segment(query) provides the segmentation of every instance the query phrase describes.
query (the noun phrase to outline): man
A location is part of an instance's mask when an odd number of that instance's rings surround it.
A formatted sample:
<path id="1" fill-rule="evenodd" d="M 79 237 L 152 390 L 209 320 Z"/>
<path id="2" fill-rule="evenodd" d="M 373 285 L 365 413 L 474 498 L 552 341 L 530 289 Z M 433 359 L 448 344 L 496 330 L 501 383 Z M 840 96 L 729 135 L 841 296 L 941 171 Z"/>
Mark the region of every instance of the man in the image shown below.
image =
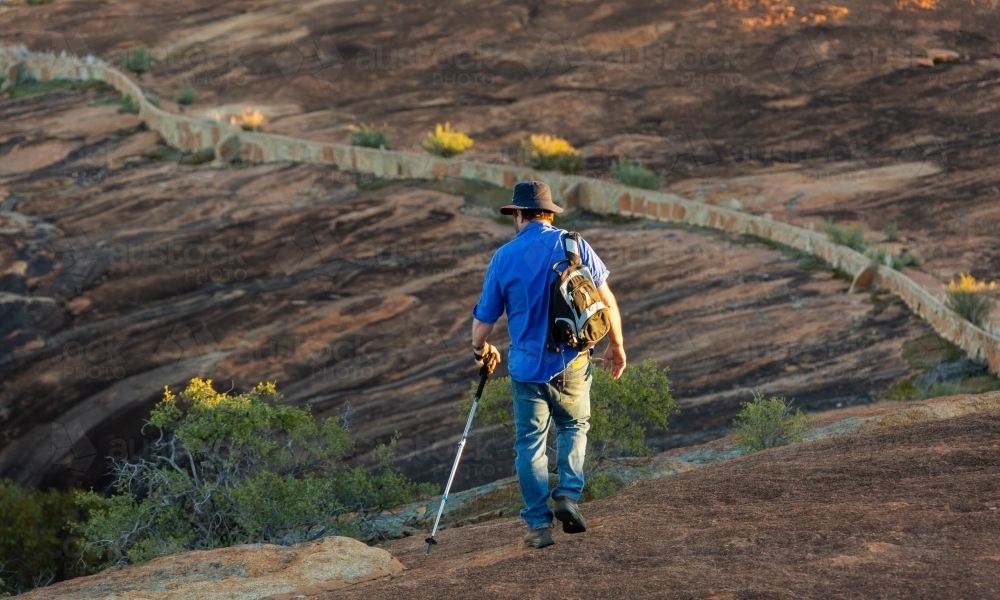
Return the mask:
<path id="1" fill-rule="evenodd" d="M 591 373 L 589 351 L 582 354 L 565 346 L 560 353 L 547 348 L 550 287 L 556 276 L 551 265 L 566 258 L 561 236 L 567 232 L 552 226 L 553 215 L 564 210 L 552 202 L 549 186 L 537 181 L 516 184 L 510 204 L 501 208 L 501 213 L 514 216 L 515 238 L 495 252 L 486 273 L 481 298 L 473 310 L 472 346 L 477 365 L 486 364 L 490 373 L 500 361 L 500 352 L 486 341 L 497 320 L 506 311 L 511 342 L 508 354 L 516 435 L 516 469 L 525 507 L 520 513 L 529 528 L 524 543 L 539 549 L 554 543 L 551 530 L 553 516 L 562 522 L 565 533 L 581 533 L 587 528 L 577 505 L 584 485 L 583 471 L 587 432 L 589 428 Z M 589 268 L 602 301 L 610 309 L 611 325 L 609 345 L 604 354 L 604 363 L 616 380 L 626 368 L 620 313 L 607 281 L 608 268 L 581 237 L 579 251 L 583 263 Z M 559 485 L 549 494 L 546 441 L 550 420 L 556 424 Z M 549 510 L 548 498 L 555 500 L 555 511 Z"/>

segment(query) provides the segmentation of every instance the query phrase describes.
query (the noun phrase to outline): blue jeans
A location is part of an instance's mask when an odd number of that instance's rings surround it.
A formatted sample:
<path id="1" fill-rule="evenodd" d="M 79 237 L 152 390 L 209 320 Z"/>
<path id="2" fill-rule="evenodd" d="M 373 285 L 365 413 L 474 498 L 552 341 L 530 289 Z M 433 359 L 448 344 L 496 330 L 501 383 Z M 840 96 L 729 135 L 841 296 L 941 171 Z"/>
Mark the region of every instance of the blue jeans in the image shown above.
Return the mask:
<path id="1" fill-rule="evenodd" d="M 531 529 L 551 526 L 553 514 L 548 505 L 549 494 L 548 461 L 546 454 L 546 441 L 550 423 L 554 422 L 557 433 L 557 462 L 559 478 L 558 486 L 550 493 L 553 498 L 561 496 L 578 501 L 584 486 L 584 462 L 586 446 L 586 434 L 589 429 L 591 373 L 589 358 L 585 355 L 548 383 L 526 383 L 512 380 L 513 409 L 516 434 L 516 469 L 525 507 L 519 514 Z"/>

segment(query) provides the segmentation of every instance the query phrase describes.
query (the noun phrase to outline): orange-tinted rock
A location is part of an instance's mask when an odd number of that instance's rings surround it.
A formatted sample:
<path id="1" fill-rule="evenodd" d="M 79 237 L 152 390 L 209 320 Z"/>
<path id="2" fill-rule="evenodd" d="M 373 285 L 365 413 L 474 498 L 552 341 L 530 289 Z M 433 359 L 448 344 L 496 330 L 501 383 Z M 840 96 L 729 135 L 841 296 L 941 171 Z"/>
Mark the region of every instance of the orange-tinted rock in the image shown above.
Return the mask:
<path id="1" fill-rule="evenodd" d="M 245 545 L 204 551 L 191 551 L 165 556 L 140 565 L 107 570 L 92 576 L 81 577 L 43 588 L 38 588 L 24 595 L 25 600 L 90 600 L 99 589 L 101 597 L 112 597 L 122 600 L 145 600 L 155 598 L 159 600 L 251 600 L 291 598 L 300 594 L 313 594 L 340 589 L 359 583 L 402 573 L 403 565 L 386 551 L 346 537 L 326 537 L 315 541 L 289 546 L 262 544 Z"/>

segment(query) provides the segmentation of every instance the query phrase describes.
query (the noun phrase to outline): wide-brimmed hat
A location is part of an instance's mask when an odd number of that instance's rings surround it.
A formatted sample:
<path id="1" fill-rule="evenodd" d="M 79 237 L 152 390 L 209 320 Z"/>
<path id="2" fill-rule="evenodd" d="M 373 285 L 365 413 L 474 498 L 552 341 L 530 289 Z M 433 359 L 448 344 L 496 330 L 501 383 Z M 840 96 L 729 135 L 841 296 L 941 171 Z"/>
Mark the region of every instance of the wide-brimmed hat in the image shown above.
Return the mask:
<path id="1" fill-rule="evenodd" d="M 510 215 L 516 210 L 536 210 L 549 211 L 555 213 L 560 213 L 564 210 L 553 202 L 549 186 L 543 182 L 535 181 L 516 183 L 510 204 L 500 208 L 501 214 Z"/>

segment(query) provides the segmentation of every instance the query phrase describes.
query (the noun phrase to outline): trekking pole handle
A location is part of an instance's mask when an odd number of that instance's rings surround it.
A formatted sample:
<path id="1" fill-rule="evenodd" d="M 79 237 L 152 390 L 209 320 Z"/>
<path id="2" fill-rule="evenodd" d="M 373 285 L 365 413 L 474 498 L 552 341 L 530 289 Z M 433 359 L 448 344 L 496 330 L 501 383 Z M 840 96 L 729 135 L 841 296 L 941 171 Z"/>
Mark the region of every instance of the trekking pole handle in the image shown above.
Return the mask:
<path id="1" fill-rule="evenodd" d="M 481 368 L 479 373 L 480 375 L 480 380 L 475 397 L 478 400 L 481 396 L 484 390 L 485 385 L 489 376 L 489 373 L 486 365 L 484 364 Z"/>

